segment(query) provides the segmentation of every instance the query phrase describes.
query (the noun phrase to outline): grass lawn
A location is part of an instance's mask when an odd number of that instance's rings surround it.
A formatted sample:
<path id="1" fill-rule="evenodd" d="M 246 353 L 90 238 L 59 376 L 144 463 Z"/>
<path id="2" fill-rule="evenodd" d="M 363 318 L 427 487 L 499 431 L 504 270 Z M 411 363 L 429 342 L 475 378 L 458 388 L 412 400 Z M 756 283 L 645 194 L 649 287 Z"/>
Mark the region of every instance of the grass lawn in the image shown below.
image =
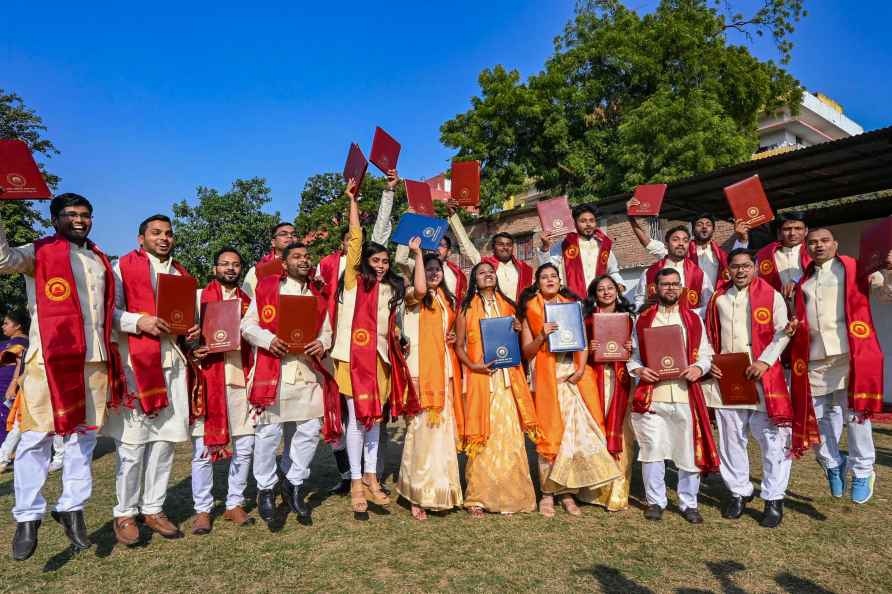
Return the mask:
<path id="1" fill-rule="evenodd" d="M 674 490 L 670 496 L 670 508 L 661 523 L 645 522 L 638 502 L 644 497 L 638 467 L 634 468 L 633 505 L 625 512 L 613 513 L 585 505 L 582 518 L 572 518 L 560 511 L 550 521 L 536 514 L 490 516 L 478 521 L 461 512 L 431 514 L 428 522 L 415 522 L 402 502 L 377 512 L 373 507 L 369 522 L 353 521 L 348 498 L 326 498 L 321 491 L 312 496 L 314 526 L 300 526 L 291 515 L 273 532 L 261 523 L 240 529 L 219 518 L 211 535 L 198 537 L 188 533 L 192 514 L 189 472 L 190 447 L 179 445 L 165 511 L 188 535 L 174 542 L 144 533 L 146 544 L 129 549 L 116 544 L 111 525 L 115 456 L 110 441 L 102 439 L 96 449 L 94 494 L 85 512 L 93 548 L 73 558 L 61 527 L 47 515 L 41 530 L 38 550 L 28 562 L 12 562 L 9 548 L 14 531 L 12 471 L 0 476 L 1 591 L 100 592 L 443 591 L 490 591 L 729 592 L 892 592 L 892 570 L 887 555 L 892 537 L 892 469 L 892 425 L 875 425 L 877 451 L 877 494 L 863 507 L 831 498 L 821 471 L 811 455 L 794 464 L 783 525 L 775 531 L 758 527 L 762 504 L 757 499 L 741 521 L 725 521 L 719 515 L 724 488 L 718 477 L 704 482 L 700 498 L 705 525 L 689 526 L 676 511 Z M 315 492 L 334 482 L 336 472 L 329 448 L 319 447 L 309 484 Z M 398 469 L 402 438 L 402 423 L 390 428 L 387 463 L 389 484 Z M 222 514 L 227 462 L 215 468 L 216 514 Z M 60 475 L 52 475 L 44 492 L 54 503 L 60 491 Z M 754 462 L 753 478 L 758 488 L 759 466 Z M 252 480 L 248 493 L 250 499 L 256 493 Z"/>

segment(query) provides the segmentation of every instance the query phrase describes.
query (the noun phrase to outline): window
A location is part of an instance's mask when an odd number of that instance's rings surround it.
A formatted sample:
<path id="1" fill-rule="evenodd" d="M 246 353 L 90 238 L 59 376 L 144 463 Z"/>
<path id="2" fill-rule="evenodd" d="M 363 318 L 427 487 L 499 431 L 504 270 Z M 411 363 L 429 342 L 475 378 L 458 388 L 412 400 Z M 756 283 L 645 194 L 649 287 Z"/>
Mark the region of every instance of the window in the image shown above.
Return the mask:
<path id="1" fill-rule="evenodd" d="M 534 251 L 533 236 L 529 235 L 524 237 L 516 239 L 515 245 L 516 257 L 521 261 L 529 262 L 533 260 L 534 256 Z"/>

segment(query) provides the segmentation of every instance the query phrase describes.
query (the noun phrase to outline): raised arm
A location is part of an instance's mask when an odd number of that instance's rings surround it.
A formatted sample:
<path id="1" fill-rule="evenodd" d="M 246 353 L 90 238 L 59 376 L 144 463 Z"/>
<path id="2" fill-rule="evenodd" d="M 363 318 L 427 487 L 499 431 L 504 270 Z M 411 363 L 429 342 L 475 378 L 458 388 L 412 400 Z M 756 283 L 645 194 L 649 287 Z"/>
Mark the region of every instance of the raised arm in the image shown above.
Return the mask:
<path id="1" fill-rule="evenodd" d="M 385 246 L 389 240 L 392 233 L 392 228 L 391 217 L 394 200 L 396 186 L 400 179 L 396 170 L 391 170 L 387 172 L 387 183 L 382 195 L 378 210 L 377 216 L 372 233 L 372 241 Z"/>
<path id="2" fill-rule="evenodd" d="M 0 220 L 0 274 L 7 274 L 20 273 L 32 276 L 34 275 L 34 249 L 33 244 L 29 244 L 19 247 L 11 247 L 8 243 L 5 227 Z"/>
<path id="3" fill-rule="evenodd" d="M 410 240 L 409 248 L 414 257 L 414 269 L 413 282 L 415 294 L 423 298 L 427 293 L 428 289 L 426 277 L 426 272 L 423 259 L 423 253 L 421 249 L 421 237 L 415 237 Z"/>
<path id="4" fill-rule="evenodd" d="M 471 262 L 475 265 L 480 262 L 481 257 L 479 252 L 470 239 L 457 212 L 457 203 L 450 199 L 449 204 L 450 215 L 448 221 L 459 245 L 460 249 Z"/>
<path id="5" fill-rule="evenodd" d="M 349 232 L 344 275 L 344 288 L 348 290 L 352 289 L 356 286 L 357 270 L 361 256 L 362 246 L 362 229 L 360 224 L 358 204 L 357 205 L 356 196 L 359 189 L 356 187 L 355 180 L 350 179 L 345 192 L 349 200 L 349 210 L 348 214 L 349 228 Z"/>

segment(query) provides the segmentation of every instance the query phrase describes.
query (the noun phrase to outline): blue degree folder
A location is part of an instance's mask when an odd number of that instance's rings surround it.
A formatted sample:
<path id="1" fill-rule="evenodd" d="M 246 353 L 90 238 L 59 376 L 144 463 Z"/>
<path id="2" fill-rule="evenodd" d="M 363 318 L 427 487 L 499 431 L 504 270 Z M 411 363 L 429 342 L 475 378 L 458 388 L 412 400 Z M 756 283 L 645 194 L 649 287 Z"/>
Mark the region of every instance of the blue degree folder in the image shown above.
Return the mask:
<path id="1" fill-rule="evenodd" d="M 586 350 L 586 337 L 583 323 L 582 306 L 581 302 L 567 302 L 563 303 L 545 303 L 545 318 L 547 322 L 554 322 L 558 324 L 558 330 L 548 336 L 549 349 L 551 353 L 564 352 L 577 352 Z"/>
<path id="2" fill-rule="evenodd" d="M 447 220 L 411 213 L 405 213 L 401 217 L 390 239 L 395 243 L 407 246 L 413 237 L 421 237 L 421 248 L 427 250 L 436 250 L 439 246 L 440 239 L 445 235 L 448 228 Z"/>
<path id="3" fill-rule="evenodd" d="M 480 328 L 484 353 L 484 363 L 494 362 L 493 368 L 497 369 L 514 367 L 521 364 L 521 353 L 518 334 L 512 327 L 514 317 L 500 317 L 480 319 Z"/>

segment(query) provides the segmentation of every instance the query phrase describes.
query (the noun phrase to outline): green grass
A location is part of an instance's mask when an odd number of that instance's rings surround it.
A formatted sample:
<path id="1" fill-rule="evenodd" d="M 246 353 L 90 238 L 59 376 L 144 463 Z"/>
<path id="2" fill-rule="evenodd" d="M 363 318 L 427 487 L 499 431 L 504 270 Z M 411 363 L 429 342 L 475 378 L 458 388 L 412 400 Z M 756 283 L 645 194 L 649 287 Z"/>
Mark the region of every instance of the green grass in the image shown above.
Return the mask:
<path id="1" fill-rule="evenodd" d="M 705 481 L 701 491 L 702 526 L 687 525 L 672 504 L 661 523 L 646 523 L 638 506 L 616 514 L 585 505 L 582 518 L 571 518 L 560 511 L 551 521 L 534 514 L 473 519 L 464 513 L 431 514 L 427 522 L 414 521 L 405 506 L 396 503 L 362 523 L 353 520 L 348 498 L 326 498 L 318 491 L 335 480 L 334 463 L 327 445 L 318 449 L 311 480 L 314 526 L 301 526 L 289 515 L 274 533 L 261 523 L 241 529 L 219 519 L 210 535 L 197 537 L 188 533 L 192 513 L 189 477 L 189 446 L 179 446 L 166 507 L 169 517 L 182 525 L 187 537 L 173 542 L 145 533 L 147 544 L 129 549 L 116 544 L 111 526 L 111 511 L 114 504 L 114 453 L 108 440 L 100 440 L 94 467 L 94 494 L 85 512 L 93 548 L 73 558 L 62 530 L 48 515 L 41 529 L 38 551 L 28 562 L 12 562 L 8 549 L 14 532 L 12 472 L 0 476 L 0 542 L 5 549 L 0 558 L 0 590 L 12 592 L 135 592 L 412 591 L 491 591 L 730 592 L 892 592 L 892 574 L 887 553 L 892 535 L 889 495 L 892 485 L 892 427 L 875 425 L 878 481 L 874 499 L 862 507 L 830 497 L 821 471 L 811 455 L 794 464 L 783 527 L 770 531 L 757 526 L 762 504 L 757 500 L 741 521 L 723 521 L 718 510 L 725 490 L 719 479 Z M 402 425 L 392 428 L 386 468 L 391 473 L 398 471 Z M 216 513 L 222 513 L 226 462 L 215 468 Z M 51 476 L 44 491 L 52 504 L 60 490 L 60 475 Z M 643 496 L 639 470 L 636 465 L 632 493 L 636 500 Z M 757 482 L 760 470 L 756 463 L 752 474 Z M 252 481 L 247 495 L 256 493 Z"/>

